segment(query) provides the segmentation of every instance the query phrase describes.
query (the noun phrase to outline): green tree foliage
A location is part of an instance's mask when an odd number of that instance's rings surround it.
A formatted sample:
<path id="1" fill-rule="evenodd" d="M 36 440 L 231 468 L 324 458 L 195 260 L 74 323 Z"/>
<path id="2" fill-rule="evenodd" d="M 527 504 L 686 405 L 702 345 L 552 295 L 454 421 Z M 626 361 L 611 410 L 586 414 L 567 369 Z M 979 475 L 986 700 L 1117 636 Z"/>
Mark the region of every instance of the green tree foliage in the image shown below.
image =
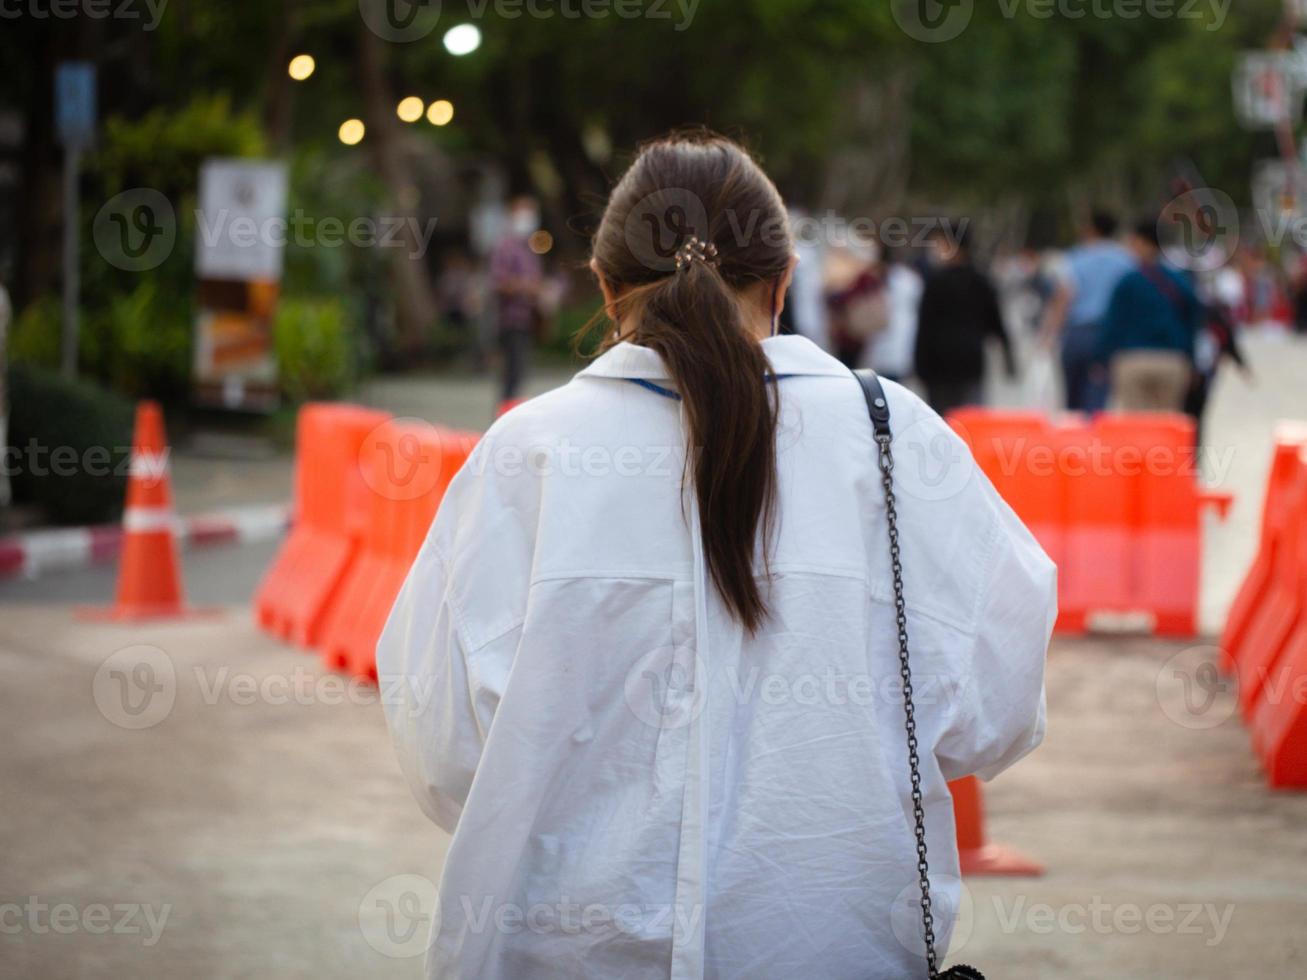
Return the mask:
<path id="1" fill-rule="evenodd" d="M 1240 51 L 1265 47 L 1282 15 L 1282 0 L 1147 5 L 1133 0 L 970 0 L 971 18 L 961 35 L 939 44 L 915 40 L 898 24 L 893 0 L 676 0 L 603 4 L 546 0 L 444 0 L 435 30 L 412 43 L 385 43 L 380 58 L 360 58 L 366 30 L 357 0 L 169 4 L 154 32 L 123 21 L 16 21 L 0 39 L 0 51 L 16 79 L 0 100 L 24 109 L 34 139 L 49 140 L 49 86 L 55 60 L 78 53 L 99 63 L 102 137 L 87 165 L 85 229 L 99 203 L 125 187 L 157 187 L 175 204 L 178 247 L 140 289 L 141 274 L 120 272 L 87 255 L 84 290 L 92 350 L 122 347 L 110 373 L 117 383 L 150 388 L 186 377 L 185 335 L 191 321 L 193 212 L 199 162 L 209 155 L 280 155 L 292 161 L 292 206 L 314 219 L 377 215 L 403 198 L 438 222 L 437 249 L 461 241 L 477 175 L 489 165 L 507 174 L 512 188 L 541 194 L 563 257 L 578 257 L 609 183 L 639 142 L 675 128 L 703 124 L 747 140 L 786 192 L 812 204 L 830 198 L 833 183 L 870 181 L 879 169 L 901 172 L 877 194 L 844 187 L 836 198 L 860 207 L 949 207 L 968 212 L 1005 201 L 1053 215 L 1065 235 L 1076 207 L 1107 196 L 1124 209 L 1157 205 L 1178 160 L 1191 161 L 1210 182 L 1245 203 L 1253 161 L 1277 152 L 1270 134 L 1241 131 L 1232 115 L 1230 73 Z M 395 297 L 378 251 L 292 246 L 287 253 L 286 294 L 310 301 L 337 295 L 355 325 L 367 296 L 384 305 Z M 341 120 L 369 117 L 364 95 L 379 76 L 387 92 L 455 103 L 451 126 L 403 125 L 394 146 L 416 178 L 412 189 L 381 178 L 373 130 L 360 146 L 344 147 L 335 136 Z M 158 318 L 161 352 L 144 355 L 135 337 L 122 335 L 123 311 L 136 309 Z M 440 43 L 443 31 L 461 21 L 478 24 L 484 44 L 468 57 L 453 58 Z M 302 84 L 287 80 L 286 61 L 298 51 L 314 54 L 318 70 Z M 52 152 L 30 154 L 26 181 L 48 180 Z M 52 262 L 47 259 L 38 278 L 48 292 Z M 50 253 L 50 228 L 32 232 Z M 863 167 L 831 167 L 841 153 Z M 21 327 L 28 349 L 44 349 Z"/>

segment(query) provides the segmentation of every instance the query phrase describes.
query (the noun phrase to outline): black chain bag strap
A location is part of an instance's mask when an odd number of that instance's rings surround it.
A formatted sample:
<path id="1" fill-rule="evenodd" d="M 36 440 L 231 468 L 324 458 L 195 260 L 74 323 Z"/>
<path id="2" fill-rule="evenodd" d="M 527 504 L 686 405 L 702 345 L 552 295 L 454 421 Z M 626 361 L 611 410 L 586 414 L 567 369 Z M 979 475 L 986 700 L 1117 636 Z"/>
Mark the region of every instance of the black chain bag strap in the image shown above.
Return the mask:
<path id="1" fill-rule="evenodd" d="M 871 370 L 853 371 L 863 391 L 877 446 L 879 466 L 885 497 L 889 545 L 898 633 L 900 672 L 903 685 L 906 735 L 920 888 L 924 944 L 929 980 L 986 980 L 981 972 L 971 966 L 959 965 L 939 974 L 933 923 L 932 904 L 928 871 L 926 836 L 908 642 L 907 621 L 897 523 L 896 501 L 892 477 L 894 464 L 892 452 L 889 405 L 879 379 Z"/>

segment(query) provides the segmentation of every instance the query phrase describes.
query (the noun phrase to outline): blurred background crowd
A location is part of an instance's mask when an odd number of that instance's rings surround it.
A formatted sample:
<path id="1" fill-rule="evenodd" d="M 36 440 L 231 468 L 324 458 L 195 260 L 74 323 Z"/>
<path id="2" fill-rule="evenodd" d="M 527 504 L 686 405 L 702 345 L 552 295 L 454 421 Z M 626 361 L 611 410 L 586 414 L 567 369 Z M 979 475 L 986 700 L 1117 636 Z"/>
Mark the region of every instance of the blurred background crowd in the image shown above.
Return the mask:
<path id="1" fill-rule="evenodd" d="M 0 271 L 12 443 L 125 445 L 131 399 L 161 400 L 173 424 L 254 428 L 284 439 L 300 402 L 346 395 L 377 373 L 427 371 L 493 375 L 502 402 L 519 397 L 530 366 L 574 364 L 571 339 L 600 305 L 584 259 L 606 191 L 641 141 L 684 125 L 705 125 L 747 142 L 791 205 L 801 267 L 784 324 L 854 363 L 918 384 L 938 409 L 985 401 L 985 357 L 999 357 L 1033 406 L 1180 407 L 1198 415 L 1214 371 L 1238 357 L 1239 330 L 1294 331 L 1307 321 L 1307 269 L 1299 241 L 1304 203 L 1294 130 L 1301 105 L 1297 2 L 960 2 L 839 0 L 467 0 L 296 0 L 215 4 L 181 0 L 8 0 L 0 20 L 0 52 L 10 82 L 0 94 Z M 100 518 L 116 493 L 72 493 L 53 520 Z M 63 432 L 73 404 L 96 432 Z M 30 474 L 15 474 L 15 494 L 37 496 Z"/>

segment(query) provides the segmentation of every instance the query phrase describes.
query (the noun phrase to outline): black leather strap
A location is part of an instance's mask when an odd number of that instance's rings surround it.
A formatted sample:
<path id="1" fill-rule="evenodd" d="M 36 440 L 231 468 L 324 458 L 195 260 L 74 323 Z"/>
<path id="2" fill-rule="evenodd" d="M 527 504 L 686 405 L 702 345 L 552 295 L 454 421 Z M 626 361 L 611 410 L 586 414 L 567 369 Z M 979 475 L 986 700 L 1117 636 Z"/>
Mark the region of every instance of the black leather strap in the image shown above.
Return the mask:
<path id="1" fill-rule="evenodd" d="M 880 380 L 873 370 L 866 369 L 852 371 L 861 386 L 876 436 L 890 436 L 889 413 L 888 402 Z"/>

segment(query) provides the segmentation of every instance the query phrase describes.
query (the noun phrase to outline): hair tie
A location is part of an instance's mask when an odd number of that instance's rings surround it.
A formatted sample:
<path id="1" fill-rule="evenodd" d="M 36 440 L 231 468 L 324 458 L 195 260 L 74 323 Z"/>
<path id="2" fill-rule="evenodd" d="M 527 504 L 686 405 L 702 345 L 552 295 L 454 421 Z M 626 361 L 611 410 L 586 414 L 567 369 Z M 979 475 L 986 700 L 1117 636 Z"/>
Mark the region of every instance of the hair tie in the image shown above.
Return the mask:
<path id="1" fill-rule="evenodd" d="M 718 249 L 712 242 L 704 242 L 697 237 L 692 235 L 678 248 L 675 254 L 675 266 L 677 271 L 687 268 L 692 262 L 697 260 L 714 267 L 718 266 Z"/>

